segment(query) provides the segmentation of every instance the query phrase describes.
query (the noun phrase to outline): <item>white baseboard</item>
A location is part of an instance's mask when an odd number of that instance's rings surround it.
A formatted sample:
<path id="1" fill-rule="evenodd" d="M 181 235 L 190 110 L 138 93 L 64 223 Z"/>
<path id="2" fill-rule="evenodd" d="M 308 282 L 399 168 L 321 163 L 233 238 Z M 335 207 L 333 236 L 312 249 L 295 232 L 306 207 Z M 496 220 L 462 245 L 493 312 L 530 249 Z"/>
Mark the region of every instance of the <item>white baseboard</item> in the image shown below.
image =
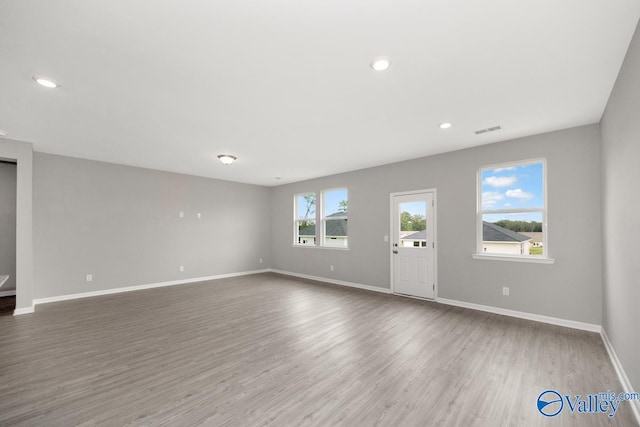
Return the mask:
<path id="1" fill-rule="evenodd" d="M 637 392 L 633 387 L 612 345 L 603 326 L 601 333 L 601 336 L 610 359 L 613 365 L 619 380 L 623 388 L 623 391 L 628 393 Z M 640 426 L 640 401 L 636 400 L 633 400 L 628 402 L 631 406 L 633 412 L 637 422 Z"/>
<path id="2" fill-rule="evenodd" d="M 519 318 L 530 320 L 576 329 L 599 333 L 600 333 L 603 328 L 599 325 L 564 319 L 529 313 L 472 303 L 461 301 L 442 298 L 436 298 L 437 302 L 449 305 L 472 309 L 497 314 Z"/>
<path id="3" fill-rule="evenodd" d="M 271 272 L 284 275 L 306 279 L 318 281 L 349 287 L 367 290 L 381 293 L 390 294 L 392 290 L 383 288 L 367 285 L 333 279 L 322 277 L 303 274 L 280 270 L 274 269 L 270 269 Z"/>
<path id="4" fill-rule="evenodd" d="M 106 295 L 156 288 L 170 286 L 221 279 L 269 272 L 269 269 L 258 270 L 241 272 L 194 278 L 171 281 L 156 283 L 142 285 L 138 285 L 95 291 L 64 295 L 44 298 L 34 299 L 33 304 L 35 305 L 62 301 Z"/>
<path id="5" fill-rule="evenodd" d="M 603 328 L 599 325 L 576 321 L 523 312 L 482 305 L 460 301 L 442 298 L 436 298 L 435 301 L 439 303 L 466 308 L 519 318 L 576 329 L 599 333 Z M 319 281 L 344 286 L 368 290 L 388 294 L 392 294 L 392 290 L 373 286 L 309 275 L 274 269 L 270 269 L 271 272 L 295 277 Z"/>
<path id="6" fill-rule="evenodd" d="M 0 291 L 0 297 L 13 296 L 17 295 L 15 290 L 9 290 L 7 291 Z"/>
<path id="7" fill-rule="evenodd" d="M 29 314 L 34 313 L 34 306 L 32 305 L 31 307 L 21 308 L 16 308 L 14 311 L 13 315 L 18 315 Z"/>

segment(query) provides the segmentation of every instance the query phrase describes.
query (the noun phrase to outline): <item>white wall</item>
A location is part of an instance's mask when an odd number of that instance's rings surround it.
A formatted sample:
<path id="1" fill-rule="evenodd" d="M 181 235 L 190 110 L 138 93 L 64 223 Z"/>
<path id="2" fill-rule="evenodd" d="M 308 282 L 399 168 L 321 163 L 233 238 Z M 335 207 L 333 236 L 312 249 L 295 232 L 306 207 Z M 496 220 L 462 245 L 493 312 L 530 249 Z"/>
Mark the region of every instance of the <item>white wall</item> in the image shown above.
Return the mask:
<path id="1" fill-rule="evenodd" d="M 35 298 L 39 298 L 232 273 L 269 268 L 270 246 L 269 190 L 263 187 L 59 156 L 36 153 L 34 159 Z M 85 274 L 93 274 L 93 282 L 85 282 Z M 179 265 L 184 265 L 184 272 L 179 271 Z M 184 218 L 178 216 L 182 210 Z"/>
<path id="2" fill-rule="evenodd" d="M 640 315 L 638 309 L 640 305 L 640 248 L 638 244 L 640 211 L 640 123 L 640 29 L 637 29 L 611 95 L 601 123 L 602 139 L 602 199 L 604 262 L 603 274 L 604 280 L 604 297 L 603 301 L 604 327 L 617 354 L 635 390 L 640 390 Z"/>
<path id="3" fill-rule="evenodd" d="M 463 150 L 276 187 L 272 191 L 272 264 L 275 269 L 386 288 L 390 288 L 390 243 L 383 240 L 383 236 L 390 235 L 390 193 L 437 187 L 438 283 L 438 296 L 445 298 L 596 324 L 602 322 L 602 303 L 600 232 L 600 133 L 597 124 Z M 547 157 L 549 241 L 547 247 L 557 263 L 550 265 L 471 259 L 477 248 L 476 236 L 477 172 L 481 166 L 541 157 Z M 292 247 L 292 200 L 295 193 L 344 187 L 349 189 L 349 251 Z M 503 286 L 511 287 L 511 296 L 504 298 L 501 291 Z"/>

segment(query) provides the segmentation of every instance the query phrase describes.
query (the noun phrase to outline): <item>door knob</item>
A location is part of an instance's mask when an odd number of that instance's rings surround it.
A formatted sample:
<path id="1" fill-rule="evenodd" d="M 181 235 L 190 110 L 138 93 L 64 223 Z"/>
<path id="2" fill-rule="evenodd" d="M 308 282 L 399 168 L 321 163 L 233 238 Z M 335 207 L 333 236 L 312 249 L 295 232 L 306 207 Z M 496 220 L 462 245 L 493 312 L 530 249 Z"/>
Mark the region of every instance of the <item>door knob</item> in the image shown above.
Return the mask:
<path id="1" fill-rule="evenodd" d="M 398 250 L 393 250 L 394 255 L 395 254 L 398 254 Z"/>

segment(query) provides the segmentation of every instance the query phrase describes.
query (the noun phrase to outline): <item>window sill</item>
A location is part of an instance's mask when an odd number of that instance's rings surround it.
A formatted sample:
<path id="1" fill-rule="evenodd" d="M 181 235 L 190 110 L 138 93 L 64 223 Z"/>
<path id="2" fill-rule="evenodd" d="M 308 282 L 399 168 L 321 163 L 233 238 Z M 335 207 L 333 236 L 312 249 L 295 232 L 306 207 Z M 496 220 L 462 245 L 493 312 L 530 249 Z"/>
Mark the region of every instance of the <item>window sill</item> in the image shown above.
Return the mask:
<path id="1" fill-rule="evenodd" d="M 498 255 L 472 254 L 472 258 L 480 260 L 500 261 L 521 262 L 527 263 L 548 264 L 554 264 L 556 260 L 552 258 L 540 257 L 526 257 L 520 256 Z"/>
<path id="2" fill-rule="evenodd" d="M 348 251 L 350 249 L 347 247 L 334 247 L 328 246 L 308 245 L 304 245 L 292 244 L 292 247 L 297 248 L 321 249 L 332 250 L 344 251 Z"/>

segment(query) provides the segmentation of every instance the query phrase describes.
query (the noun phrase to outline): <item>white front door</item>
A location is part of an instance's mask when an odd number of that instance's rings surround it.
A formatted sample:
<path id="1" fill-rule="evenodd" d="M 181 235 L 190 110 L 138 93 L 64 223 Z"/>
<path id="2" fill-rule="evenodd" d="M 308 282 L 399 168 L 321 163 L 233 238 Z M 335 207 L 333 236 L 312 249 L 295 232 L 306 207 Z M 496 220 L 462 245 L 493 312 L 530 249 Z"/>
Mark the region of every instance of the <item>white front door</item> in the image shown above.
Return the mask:
<path id="1" fill-rule="evenodd" d="M 434 261 L 435 243 L 434 238 L 435 232 L 434 213 L 435 207 L 433 191 L 408 194 L 404 193 L 392 194 L 391 200 L 392 206 L 392 289 L 395 293 L 424 298 L 433 299 L 435 295 L 435 268 Z"/>

